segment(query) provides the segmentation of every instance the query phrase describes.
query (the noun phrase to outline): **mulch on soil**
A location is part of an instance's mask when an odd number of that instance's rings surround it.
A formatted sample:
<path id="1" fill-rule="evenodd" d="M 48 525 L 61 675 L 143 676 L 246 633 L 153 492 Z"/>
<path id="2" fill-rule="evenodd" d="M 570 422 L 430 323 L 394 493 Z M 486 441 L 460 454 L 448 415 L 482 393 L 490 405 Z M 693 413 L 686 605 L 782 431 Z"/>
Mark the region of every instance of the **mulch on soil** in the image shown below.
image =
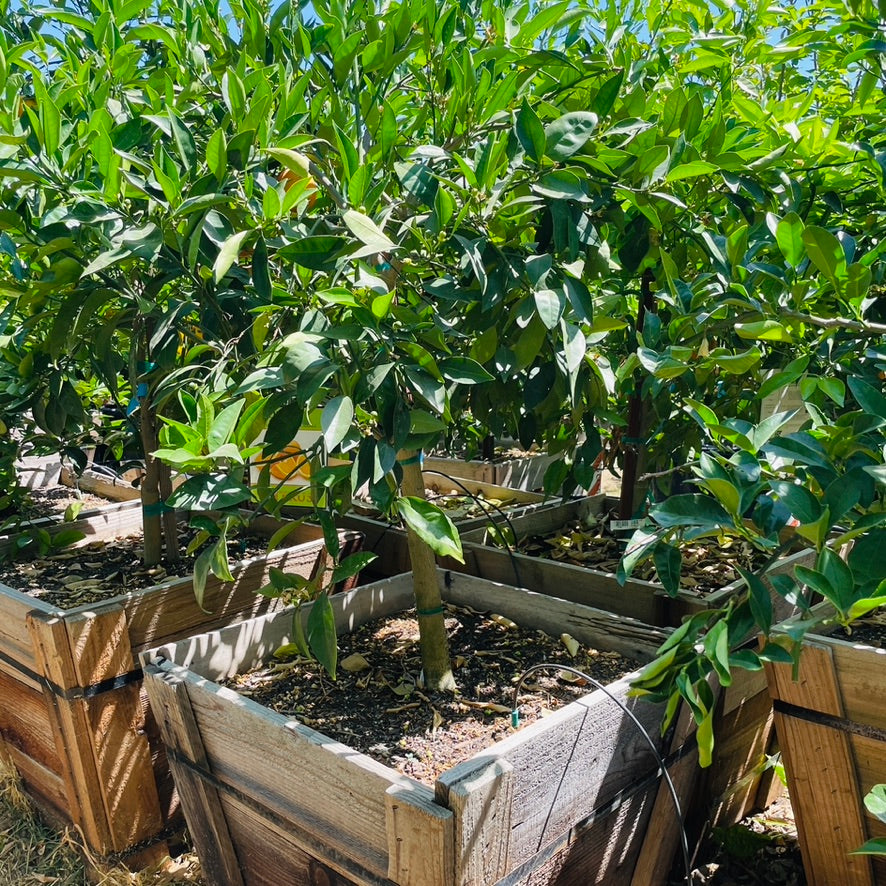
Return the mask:
<path id="1" fill-rule="evenodd" d="M 21 516 L 26 519 L 32 520 L 37 518 L 64 515 L 68 507 L 79 506 L 79 513 L 112 504 L 109 500 L 87 492 L 83 492 L 64 486 L 54 486 L 29 490 L 27 499 L 22 510 Z"/>
<path id="2" fill-rule="evenodd" d="M 616 538 L 609 532 L 606 519 L 595 517 L 585 521 L 576 520 L 546 535 L 531 535 L 520 541 L 517 547 L 524 554 L 615 574 L 625 547 L 625 540 Z M 680 582 L 681 588 L 701 596 L 715 592 L 741 577 L 736 567 L 752 571 L 764 565 L 769 556 L 738 539 L 718 539 L 706 539 L 681 545 L 683 560 Z M 633 569 L 632 578 L 659 583 L 655 567 L 650 559 Z"/>
<path id="3" fill-rule="evenodd" d="M 169 579 L 190 575 L 199 550 L 190 556 L 184 552 L 193 531 L 187 530 L 182 533 L 181 549 L 182 555 L 178 562 L 145 568 L 142 562 L 143 542 L 141 533 L 109 539 L 92 541 L 38 558 L 0 563 L 0 582 L 37 598 L 50 605 L 65 609 L 98 602 L 122 594 L 150 587 Z M 239 536 L 228 541 L 230 562 L 266 553 L 266 540 L 245 536 Z"/>
<path id="4" fill-rule="evenodd" d="M 515 683 L 527 668 L 543 662 L 580 668 L 605 685 L 638 668 L 639 663 L 614 653 L 580 647 L 572 656 L 566 644 L 575 640 L 554 639 L 538 631 L 523 629 L 501 616 L 448 606 L 446 619 L 458 695 L 425 691 L 419 683 L 421 668 L 417 623 L 412 612 L 371 622 L 354 633 L 339 638 L 339 672 L 335 683 L 315 663 L 299 659 L 270 665 L 228 681 L 229 686 L 284 715 L 293 718 L 430 786 L 441 772 L 513 733 L 510 718 Z M 526 724 L 594 689 L 555 669 L 548 673 L 534 674 L 524 686 L 519 699 L 521 724 Z"/>

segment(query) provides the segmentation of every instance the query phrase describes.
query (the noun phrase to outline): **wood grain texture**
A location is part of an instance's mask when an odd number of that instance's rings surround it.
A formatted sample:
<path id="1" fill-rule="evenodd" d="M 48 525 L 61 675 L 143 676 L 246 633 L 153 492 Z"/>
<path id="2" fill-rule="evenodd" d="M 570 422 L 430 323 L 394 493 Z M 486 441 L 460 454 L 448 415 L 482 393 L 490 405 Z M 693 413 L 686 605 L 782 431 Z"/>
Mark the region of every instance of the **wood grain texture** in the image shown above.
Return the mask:
<path id="1" fill-rule="evenodd" d="M 43 767 L 60 774 L 62 766 L 53 732 L 55 720 L 50 716 L 43 689 L 37 689 L 0 669 L 0 736 L 5 744 L 15 747 Z"/>
<path id="2" fill-rule="evenodd" d="M 215 776 L 227 784 L 249 791 L 264 807 L 301 834 L 302 845 L 320 847 L 333 840 L 345 857 L 379 877 L 388 876 L 388 853 L 386 791 L 394 784 L 425 794 L 431 803 L 434 792 L 361 754 L 297 722 L 281 716 L 230 691 L 204 681 L 194 674 L 167 664 L 161 667 L 188 683 L 188 693 L 208 761 Z M 326 863 L 336 865 L 335 859 L 317 856 Z"/>
<path id="3" fill-rule="evenodd" d="M 780 739 L 806 874 L 810 886 L 875 886 L 870 859 L 864 856 L 853 856 L 848 853 L 866 840 L 860 804 L 860 794 L 847 735 L 837 730 L 775 712 L 775 723 Z"/>
<path id="4" fill-rule="evenodd" d="M 398 784 L 388 788 L 386 792 L 386 822 L 389 848 L 388 879 L 404 886 L 454 886 L 454 817 L 452 812 L 436 804 L 427 793 Z"/>
<path id="5" fill-rule="evenodd" d="M 65 784 L 68 812 L 71 821 L 80 826 L 90 847 L 104 855 L 116 850 L 107 820 L 104 798 L 98 778 L 92 744 L 93 734 L 84 705 L 79 702 L 70 703 L 58 697 L 47 688 L 45 692 L 47 707 L 55 721 L 53 732 L 59 757 L 63 766 L 62 777 Z M 71 655 L 66 627 L 63 620 L 35 613 L 28 617 L 28 626 L 33 638 L 35 651 L 41 671 L 49 679 L 64 690 L 78 686 L 74 663 Z"/>
<path id="6" fill-rule="evenodd" d="M 543 487 L 544 473 L 555 458 L 541 453 L 531 457 L 491 461 L 483 460 L 465 460 L 435 456 L 425 456 L 423 464 L 425 470 L 437 470 L 456 477 L 523 490 L 537 490 Z"/>
<path id="7" fill-rule="evenodd" d="M 204 875 L 213 886 L 243 886 L 240 864 L 230 838 L 227 823 L 217 791 L 185 765 L 173 761 L 172 766 L 192 838 L 199 857 Z M 145 686 L 166 744 L 198 766 L 209 768 L 207 759 L 188 697 L 186 684 L 174 675 L 150 666 L 145 671 Z"/>
<path id="8" fill-rule="evenodd" d="M 824 641 L 810 639 L 804 641 L 797 681 L 793 680 L 792 665 L 765 663 L 765 669 L 771 697 L 805 709 L 840 717 L 844 715 L 842 696 L 835 672 L 832 645 Z"/>
<path id="9" fill-rule="evenodd" d="M 514 767 L 505 759 L 491 759 L 480 767 L 466 768 L 462 773 L 437 781 L 436 792 L 438 801 L 453 812 L 455 824 L 455 883 L 459 886 L 470 886 L 475 883 L 494 883 L 510 871 L 509 848 L 512 826 L 512 808 L 514 797 Z"/>
<path id="10" fill-rule="evenodd" d="M 886 649 L 881 648 L 865 647 L 853 642 L 852 638 L 826 637 L 816 641 L 829 645 L 841 685 L 841 694 L 845 716 L 850 720 L 886 730 L 886 681 L 883 676 L 886 665 Z"/>

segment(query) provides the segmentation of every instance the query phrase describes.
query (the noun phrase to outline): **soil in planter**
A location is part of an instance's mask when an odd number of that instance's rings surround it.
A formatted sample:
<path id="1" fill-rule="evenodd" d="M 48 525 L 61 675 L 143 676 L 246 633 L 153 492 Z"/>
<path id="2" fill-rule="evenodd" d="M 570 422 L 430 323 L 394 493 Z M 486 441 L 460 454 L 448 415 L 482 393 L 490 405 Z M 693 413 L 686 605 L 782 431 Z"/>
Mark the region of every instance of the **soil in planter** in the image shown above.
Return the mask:
<path id="1" fill-rule="evenodd" d="M 853 623 L 849 632 L 839 627 L 833 636 L 851 643 L 860 644 L 877 648 L 886 648 L 886 610 L 880 609 Z"/>
<path id="2" fill-rule="evenodd" d="M 620 654 L 579 647 L 573 657 L 565 643 L 538 631 L 520 628 L 502 616 L 447 606 L 446 624 L 459 692 L 455 695 L 425 691 L 417 684 L 421 668 L 418 630 L 413 611 L 377 620 L 339 639 L 339 669 L 335 683 L 315 663 L 302 660 L 274 663 L 228 681 L 228 685 L 269 708 L 297 720 L 430 786 L 440 773 L 513 733 L 510 715 L 515 684 L 524 671 L 536 664 L 572 665 L 606 685 L 641 666 Z M 593 690 L 591 686 L 557 669 L 531 675 L 519 697 L 521 726 Z"/>
<path id="3" fill-rule="evenodd" d="M 146 568 L 142 562 L 142 537 L 141 532 L 122 537 L 91 541 L 84 545 L 55 552 L 44 557 L 0 563 L 0 582 L 37 598 L 49 605 L 64 609 L 95 603 L 121 594 L 150 587 L 172 578 L 190 575 L 199 550 L 192 555 L 183 553 L 194 532 L 187 528 L 181 535 L 181 557 L 178 562 Z M 233 562 L 266 553 L 266 540 L 247 536 L 238 536 L 228 542 L 229 559 Z"/>
<path id="4" fill-rule="evenodd" d="M 69 487 L 59 486 L 57 487 L 47 487 L 29 490 L 26 502 L 22 508 L 20 516 L 24 519 L 31 520 L 43 517 L 63 515 L 70 506 L 79 504 L 81 512 L 98 508 L 109 504 L 109 500 L 86 492 L 77 492 Z"/>
<path id="5" fill-rule="evenodd" d="M 604 518 L 592 525 L 576 520 L 546 535 L 531 535 L 520 541 L 517 546 L 521 553 L 615 574 L 626 543 L 609 533 Z M 740 578 L 736 565 L 750 572 L 765 565 L 769 556 L 738 539 L 704 540 L 682 544 L 683 563 L 681 574 L 681 588 L 701 596 L 717 591 Z M 659 581 L 655 568 L 650 560 L 633 569 L 632 578 L 655 582 Z"/>

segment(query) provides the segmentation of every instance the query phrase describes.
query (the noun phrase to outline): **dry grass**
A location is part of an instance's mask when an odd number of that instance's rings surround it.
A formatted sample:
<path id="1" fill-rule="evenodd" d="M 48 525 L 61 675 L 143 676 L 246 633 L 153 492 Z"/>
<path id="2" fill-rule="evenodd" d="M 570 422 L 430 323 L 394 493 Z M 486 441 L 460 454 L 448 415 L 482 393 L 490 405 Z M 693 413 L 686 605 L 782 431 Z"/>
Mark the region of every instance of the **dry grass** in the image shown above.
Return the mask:
<path id="1" fill-rule="evenodd" d="M 0 885 L 5 886 L 39 886 L 46 883 L 56 886 L 173 886 L 201 884 L 198 862 L 194 856 L 186 856 L 174 861 L 170 859 L 155 867 L 134 873 L 122 868 L 106 869 L 100 873 L 87 874 L 83 845 L 76 831 L 68 830 L 61 834 L 47 827 L 36 814 L 30 802 L 22 792 L 14 771 L 0 758 Z"/>

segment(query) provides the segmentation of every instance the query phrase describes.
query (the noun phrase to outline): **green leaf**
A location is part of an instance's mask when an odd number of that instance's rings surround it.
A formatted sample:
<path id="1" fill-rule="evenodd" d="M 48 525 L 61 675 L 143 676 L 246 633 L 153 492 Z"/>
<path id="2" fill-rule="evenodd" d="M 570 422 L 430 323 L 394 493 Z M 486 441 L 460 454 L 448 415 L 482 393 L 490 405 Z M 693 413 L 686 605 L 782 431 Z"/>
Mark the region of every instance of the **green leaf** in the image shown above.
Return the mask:
<path id="1" fill-rule="evenodd" d="M 359 574 L 364 568 L 377 559 L 377 555 L 372 552 L 366 552 L 364 551 L 349 555 L 340 563 L 334 568 L 331 581 L 336 584 Z"/>
<path id="2" fill-rule="evenodd" d="M 699 494 L 673 495 L 665 501 L 652 507 L 649 514 L 658 524 L 664 527 L 690 526 L 714 528 L 731 526 L 733 522 L 731 517 L 719 503 L 710 497 Z"/>
<path id="3" fill-rule="evenodd" d="M 203 605 L 206 584 L 210 570 L 210 565 L 213 554 L 213 548 L 211 547 L 203 551 L 197 558 L 194 564 L 193 581 L 193 587 L 195 599 L 199 608 L 205 612 L 207 611 Z"/>
<path id="4" fill-rule="evenodd" d="M 728 625 L 725 620 L 719 620 L 713 625 L 704 638 L 704 649 L 716 672 L 722 686 L 731 686 L 732 679 L 729 667 L 729 648 Z"/>
<path id="5" fill-rule="evenodd" d="M 187 479 L 167 500 L 167 504 L 172 507 L 188 510 L 206 511 L 233 507 L 252 498 L 249 489 L 234 476 L 220 475 L 200 475 Z"/>
<path id="6" fill-rule="evenodd" d="M 245 241 L 253 232 L 249 231 L 243 231 L 234 234 L 227 238 L 220 249 L 213 266 L 213 277 L 216 284 L 225 277 L 232 265 L 236 262 Z"/>
<path id="7" fill-rule="evenodd" d="M 749 323 L 736 323 L 734 327 L 737 334 L 744 339 L 748 339 L 791 343 L 793 338 L 788 330 L 780 323 L 774 320 L 763 320 Z"/>
<path id="8" fill-rule="evenodd" d="M 546 147 L 546 138 L 544 128 L 535 113 L 529 105 L 528 101 L 524 98 L 521 108 L 517 116 L 516 125 L 516 132 L 518 140 L 529 158 L 538 164 L 544 156 Z"/>
<path id="9" fill-rule="evenodd" d="M 223 409 L 213 420 L 207 436 L 207 446 L 210 452 L 214 451 L 231 440 L 235 428 L 241 412 L 245 404 L 245 400 L 240 400 Z"/>
<path id="10" fill-rule="evenodd" d="M 812 262 L 817 268 L 833 285 L 837 285 L 839 279 L 846 279 L 846 260 L 842 245 L 836 237 L 825 229 L 814 225 L 809 225 L 802 231 L 802 239 L 809 257 Z"/>
<path id="11" fill-rule="evenodd" d="M 398 511 L 409 528 L 439 556 L 450 556 L 460 562 L 464 562 L 461 541 L 458 531 L 447 514 L 438 507 L 419 497 L 408 496 L 397 498 Z"/>
<path id="12" fill-rule="evenodd" d="M 696 740 L 699 752 L 699 767 L 706 768 L 710 766 L 712 762 L 714 743 L 713 721 L 714 711 L 710 710 L 698 725 L 696 736 Z"/>
<path id="13" fill-rule="evenodd" d="M 712 163 L 699 160 L 677 165 L 668 172 L 665 180 L 669 182 L 677 181 L 707 175 L 717 171 L 719 167 Z"/>
<path id="14" fill-rule="evenodd" d="M 803 233 L 805 226 L 799 215 L 795 212 L 791 212 L 778 222 L 776 229 L 776 241 L 785 259 L 792 267 L 797 268 L 805 256 L 805 250 L 803 238 Z"/>
<path id="15" fill-rule="evenodd" d="M 861 408 L 867 413 L 886 419 L 886 396 L 869 384 L 856 376 L 851 376 L 848 380 L 848 387 Z"/>
<path id="16" fill-rule="evenodd" d="M 494 377 L 484 369 L 482 365 L 476 361 L 466 357 L 455 356 L 441 358 L 437 363 L 439 369 L 446 381 L 462 384 L 476 384 L 493 381 Z"/>
<path id="17" fill-rule="evenodd" d="M 793 516 L 802 523 L 814 523 L 821 517 L 822 511 L 821 504 L 816 496 L 804 486 L 786 481 L 774 481 L 770 481 L 770 488 L 788 508 Z"/>
<path id="18" fill-rule="evenodd" d="M 311 605 L 307 620 L 306 635 L 308 646 L 317 660 L 330 676 L 332 680 L 336 680 L 337 652 L 337 640 L 333 607 L 327 593 L 321 592 Z"/>
<path id="19" fill-rule="evenodd" d="M 682 555 L 679 548 L 661 540 L 655 547 L 653 551 L 653 560 L 659 580 L 671 596 L 676 596 L 680 588 L 680 577 L 682 562 Z"/>
<path id="20" fill-rule="evenodd" d="M 886 856 L 886 838 L 873 838 L 868 840 L 860 847 L 854 850 L 850 850 L 849 854 L 853 854 L 882 856 Z"/>
<path id="21" fill-rule="evenodd" d="M 864 804 L 867 810 L 874 816 L 882 822 L 886 824 L 886 784 L 879 784 L 874 786 L 868 794 L 864 798 Z"/>
<path id="22" fill-rule="evenodd" d="M 276 251 L 276 258 L 291 261 L 308 269 L 322 271 L 330 270 L 334 267 L 336 258 L 347 241 L 341 237 L 324 235 L 306 237 L 289 244 Z"/>
<path id="23" fill-rule="evenodd" d="M 321 414 L 321 425 L 327 450 L 329 452 L 333 451 L 345 438 L 352 426 L 354 417 L 354 404 L 350 397 L 340 396 L 329 401 L 324 407 Z"/>
<path id="24" fill-rule="evenodd" d="M 582 148 L 596 129 L 598 121 L 597 115 L 591 112 L 576 111 L 565 114 L 545 127 L 546 150 L 547 156 L 556 161 L 562 161 L 572 156 Z"/>
<path id="25" fill-rule="evenodd" d="M 768 633 L 772 625 L 773 615 L 772 601 L 769 590 L 759 576 L 736 566 L 737 570 L 745 582 L 749 590 L 749 605 L 756 624 L 763 633 Z"/>
<path id="26" fill-rule="evenodd" d="M 534 299 L 538 315 L 545 327 L 550 330 L 554 329 L 558 323 L 564 307 L 564 300 L 561 294 L 549 289 L 539 289 L 534 294 Z"/>
<path id="27" fill-rule="evenodd" d="M 356 238 L 372 250 L 380 252 L 388 252 L 397 249 L 396 245 L 378 226 L 372 219 L 356 210 L 351 209 L 345 211 L 342 216 L 342 220 Z"/>

